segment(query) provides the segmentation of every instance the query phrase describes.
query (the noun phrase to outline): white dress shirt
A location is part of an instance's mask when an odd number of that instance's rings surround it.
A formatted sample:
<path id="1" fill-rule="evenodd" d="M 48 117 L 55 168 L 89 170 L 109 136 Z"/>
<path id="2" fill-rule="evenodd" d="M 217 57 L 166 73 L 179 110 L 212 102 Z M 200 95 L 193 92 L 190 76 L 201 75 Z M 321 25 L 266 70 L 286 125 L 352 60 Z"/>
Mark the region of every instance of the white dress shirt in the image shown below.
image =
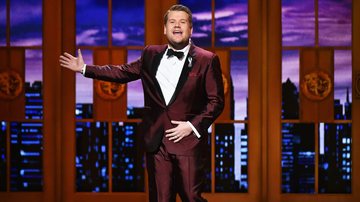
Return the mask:
<path id="1" fill-rule="evenodd" d="M 175 56 L 167 56 L 167 51 L 171 48 L 169 45 L 161 60 L 156 74 L 156 78 L 160 86 L 163 95 L 165 100 L 166 105 L 168 105 L 175 91 L 177 85 L 184 65 L 190 48 L 190 44 L 184 48 L 180 50 L 176 50 L 176 51 L 180 51 L 184 53 L 184 56 L 180 59 Z M 187 122 L 192 129 L 196 136 L 199 138 L 201 137 L 197 130 L 196 129 L 191 123 L 192 122 L 187 121 Z"/>

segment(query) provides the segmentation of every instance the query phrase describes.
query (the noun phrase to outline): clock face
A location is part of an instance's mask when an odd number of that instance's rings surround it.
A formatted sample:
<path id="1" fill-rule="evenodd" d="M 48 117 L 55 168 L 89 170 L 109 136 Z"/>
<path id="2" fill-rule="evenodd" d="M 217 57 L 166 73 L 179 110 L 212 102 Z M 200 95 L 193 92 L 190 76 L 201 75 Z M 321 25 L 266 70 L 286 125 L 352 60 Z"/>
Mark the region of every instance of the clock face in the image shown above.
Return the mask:
<path id="1" fill-rule="evenodd" d="M 14 99 L 20 95 L 23 90 L 23 80 L 20 75 L 16 72 L 12 70 L 10 70 L 6 71 L 0 72 L 0 99 L 10 100 Z"/>

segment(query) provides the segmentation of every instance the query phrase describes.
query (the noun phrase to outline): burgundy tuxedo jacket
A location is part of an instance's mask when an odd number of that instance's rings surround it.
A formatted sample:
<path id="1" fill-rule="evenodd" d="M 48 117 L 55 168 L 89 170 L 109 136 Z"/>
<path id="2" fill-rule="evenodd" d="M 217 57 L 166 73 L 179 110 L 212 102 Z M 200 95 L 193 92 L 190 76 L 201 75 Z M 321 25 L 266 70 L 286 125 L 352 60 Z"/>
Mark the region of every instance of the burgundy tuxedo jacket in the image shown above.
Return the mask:
<path id="1" fill-rule="evenodd" d="M 140 128 L 140 135 L 143 135 L 144 145 L 147 152 L 155 152 L 163 142 L 168 152 L 173 154 L 188 155 L 193 155 L 199 152 L 203 151 L 203 147 L 207 146 L 208 128 L 219 115 L 222 111 L 224 106 L 224 97 L 222 76 L 219 59 L 215 54 L 200 48 L 194 45 L 191 46 L 174 93 L 168 105 L 166 105 L 161 89 L 155 76 L 159 65 L 163 55 L 166 51 L 168 45 L 154 45 L 148 46 L 144 49 L 141 57 L 136 61 L 128 64 L 120 65 L 107 65 L 103 66 L 87 65 L 85 75 L 87 77 L 114 82 L 125 83 L 138 79 L 142 80 L 144 95 L 144 114 Z M 165 130 L 175 127 L 170 120 L 183 121 L 190 121 L 200 134 L 202 138 L 197 138 L 196 134 L 191 134 L 180 141 L 176 143 L 168 140 L 165 136 Z"/>

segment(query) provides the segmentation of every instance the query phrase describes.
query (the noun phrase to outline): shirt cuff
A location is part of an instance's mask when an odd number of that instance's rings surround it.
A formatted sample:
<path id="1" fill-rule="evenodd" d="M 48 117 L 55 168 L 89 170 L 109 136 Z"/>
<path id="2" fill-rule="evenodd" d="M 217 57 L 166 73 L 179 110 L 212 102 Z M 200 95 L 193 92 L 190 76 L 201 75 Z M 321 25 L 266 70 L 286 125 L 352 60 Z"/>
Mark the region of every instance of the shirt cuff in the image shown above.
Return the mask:
<path id="1" fill-rule="evenodd" d="M 86 68 L 86 64 L 84 64 L 83 68 L 82 68 L 80 73 L 83 75 L 85 75 Z"/>
<path id="2" fill-rule="evenodd" d="M 191 122 L 187 121 L 187 122 L 192 129 L 194 133 L 197 137 L 197 138 L 201 138 L 201 136 L 198 132 L 196 128 L 193 126 Z"/>

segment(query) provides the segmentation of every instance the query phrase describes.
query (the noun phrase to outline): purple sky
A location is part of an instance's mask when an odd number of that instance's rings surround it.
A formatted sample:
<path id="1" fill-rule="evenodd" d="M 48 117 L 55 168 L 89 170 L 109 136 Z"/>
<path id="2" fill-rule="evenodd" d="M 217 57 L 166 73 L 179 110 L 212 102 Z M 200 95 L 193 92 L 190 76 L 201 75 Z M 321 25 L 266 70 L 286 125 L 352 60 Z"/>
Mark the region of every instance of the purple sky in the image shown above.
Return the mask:
<path id="1" fill-rule="evenodd" d="M 128 107 L 143 107 L 144 105 L 144 97 L 143 93 L 141 80 L 137 80 L 135 81 L 129 82 L 127 85 L 127 92 L 128 96 L 127 99 L 127 103 Z M 134 61 L 139 58 L 140 58 L 142 51 L 138 50 L 129 50 L 128 53 L 128 62 L 130 62 Z"/>
<path id="2" fill-rule="evenodd" d="M 215 46 L 247 46 L 248 30 L 247 32 L 248 26 L 247 25 L 248 21 L 247 14 L 248 13 L 247 6 L 247 0 L 229 0 L 225 1 L 217 1 L 215 5 Z M 193 15 L 194 27 L 194 32 L 192 38 L 195 43 L 201 46 L 211 46 L 211 30 L 212 32 L 211 21 L 212 17 L 211 12 L 211 1 L 181 0 L 180 3 L 185 5 L 189 7 L 192 11 Z"/>
<path id="3" fill-rule="evenodd" d="M 248 57 L 247 51 L 232 51 L 231 54 L 231 75 L 234 88 L 235 110 L 234 115 L 235 115 L 234 119 L 237 120 L 244 120 L 247 115 L 247 105 L 246 101 L 248 97 L 248 61 L 247 57 Z"/>
<path id="4" fill-rule="evenodd" d="M 282 41 L 284 46 L 311 46 L 315 45 L 315 19 L 314 4 L 314 0 L 304 0 L 300 1 L 294 0 L 282 0 L 282 33 L 283 37 Z"/>
<path id="5" fill-rule="evenodd" d="M 27 49 L 25 52 L 26 61 L 25 62 L 25 81 L 31 83 L 31 84 L 35 81 L 43 81 L 43 74 L 42 55 L 42 51 L 41 49 L 37 50 L 33 50 Z"/>
<path id="6" fill-rule="evenodd" d="M 211 30 L 212 32 L 211 23 L 211 0 L 195 1 L 197 0 L 180 0 L 179 3 L 184 5 L 188 7 L 192 10 L 193 16 L 193 32 L 192 39 L 196 45 L 201 46 L 211 46 Z"/>
<path id="7" fill-rule="evenodd" d="M 117 46 L 136 45 L 140 46 L 144 45 L 144 0 L 134 0 L 130 1 L 113 1 L 112 4 L 113 8 L 112 13 L 113 18 L 112 21 L 112 35 L 113 45 Z M 77 45 L 104 46 L 108 45 L 108 1 L 90 0 L 83 0 L 76 3 L 77 8 L 76 21 L 77 26 L 76 29 L 77 33 L 76 37 Z"/>
<path id="8" fill-rule="evenodd" d="M 319 0 L 319 44 L 322 46 L 351 46 L 351 30 L 352 8 L 352 0 L 344 0 L 340 1 L 332 0 Z"/>
<path id="9" fill-rule="evenodd" d="M 351 55 L 352 55 L 350 50 L 337 50 L 335 51 L 334 66 L 334 97 L 336 99 L 340 99 L 341 103 L 345 103 L 346 99 L 346 91 L 348 87 L 349 89 L 349 95 L 350 101 L 351 103 L 352 95 L 352 64 Z"/>
<path id="10" fill-rule="evenodd" d="M 76 103 L 93 103 L 93 80 L 85 77 L 84 76 L 80 74 L 76 74 Z M 83 58 L 86 64 L 93 64 L 93 55 L 92 57 L 93 52 L 90 50 L 82 50 L 81 53 L 82 51 Z"/>
<path id="11" fill-rule="evenodd" d="M 282 22 L 283 46 L 311 46 L 315 45 L 315 13 L 314 0 L 304 0 L 300 1 L 294 0 L 282 0 Z M 322 46 L 351 46 L 351 0 L 345 0 L 341 1 L 335 0 L 319 0 L 319 44 Z"/>
<path id="12" fill-rule="evenodd" d="M 216 1 L 215 8 L 215 46 L 247 46 L 248 42 L 248 5 L 247 0 L 230 0 L 221 3 Z"/>
<path id="13" fill-rule="evenodd" d="M 6 44 L 6 1 L 0 1 L 0 46 L 5 46 Z"/>
<path id="14" fill-rule="evenodd" d="M 42 45 L 42 0 L 20 0 L 16 1 L 10 1 L 10 26 L 11 38 L 10 42 L 12 46 L 37 46 Z"/>

